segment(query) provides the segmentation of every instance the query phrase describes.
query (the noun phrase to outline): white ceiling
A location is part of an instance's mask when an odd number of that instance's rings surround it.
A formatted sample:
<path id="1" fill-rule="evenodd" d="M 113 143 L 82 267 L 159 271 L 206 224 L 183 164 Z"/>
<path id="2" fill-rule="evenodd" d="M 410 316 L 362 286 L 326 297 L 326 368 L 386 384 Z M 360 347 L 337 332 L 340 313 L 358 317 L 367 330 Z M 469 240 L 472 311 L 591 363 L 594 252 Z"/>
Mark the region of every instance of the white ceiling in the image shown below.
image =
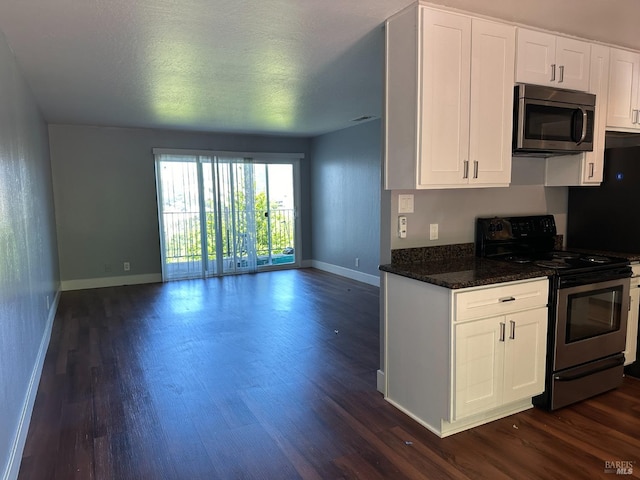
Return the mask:
<path id="1" fill-rule="evenodd" d="M 0 5 L 0 26 L 48 123 L 166 128 L 187 130 L 281 134 L 311 136 L 353 125 L 352 119 L 365 115 L 381 116 L 382 96 L 383 39 L 381 29 L 384 19 L 413 2 L 409 0 L 1 0 Z M 640 0 L 442 0 L 438 3 L 503 19 L 640 50 L 640 34 L 636 33 L 640 15 Z"/>

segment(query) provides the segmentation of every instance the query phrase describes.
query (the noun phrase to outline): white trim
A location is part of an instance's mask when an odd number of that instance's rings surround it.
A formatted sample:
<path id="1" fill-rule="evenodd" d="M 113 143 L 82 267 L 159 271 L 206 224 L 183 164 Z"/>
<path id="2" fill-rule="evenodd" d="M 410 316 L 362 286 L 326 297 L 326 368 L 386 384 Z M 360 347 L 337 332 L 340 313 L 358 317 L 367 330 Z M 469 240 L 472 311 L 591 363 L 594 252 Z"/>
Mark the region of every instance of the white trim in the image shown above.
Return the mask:
<path id="1" fill-rule="evenodd" d="M 306 157 L 303 153 L 282 153 L 260 152 L 242 152 L 228 151 L 208 150 L 176 149 L 153 148 L 151 152 L 155 155 L 169 155 L 186 156 L 190 155 L 197 156 L 215 156 L 224 158 L 231 157 L 243 157 L 255 159 L 284 159 L 282 160 L 301 159 Z"/>
<path id="2" fill-rule="evenodd" d="M 379 369 L 378 371 L 377 369 L 377 390 L 384 395 L 386 395 L 385 375 L 384 371 Z"/>
<path id="3" fill-rule="evenodd" d="M 377 276 L 361 272 L 343 267 L 323 262 L 315 260 L 311 260 L 311 267 L 315 268 L 345 277 L 371 285 L 379 287 L 380 285 L 380 278 Z"/>
<path id="4" fill-rule="evenodd" d="M 158 283 L 162 282 L 162 276 L 159 272 L 155 274 L 149 274 L 133 275 L 113 277 L 107 277 L 83 279 L 69 280 L 62 281 L 61 290 L 63 291 L 78 290 L 107 287 L 129 285 L 153 283 Z"/>
<path id="5" fill-rule="evenodd" d="M 25 400 L 18 425 L 17 433 L 10 453 L 6 471 L 4 472 L 3 480 L 13 480 L 18 478 L 19 471 L 35 402 L 45 359 L 51 336 L 53 323 L 55 318 L 59 301 L 61 290 L 58 289 L 49 310 L 47 320 L 41 341 L 37 357 L 32 372 L 29 383 Z"/>

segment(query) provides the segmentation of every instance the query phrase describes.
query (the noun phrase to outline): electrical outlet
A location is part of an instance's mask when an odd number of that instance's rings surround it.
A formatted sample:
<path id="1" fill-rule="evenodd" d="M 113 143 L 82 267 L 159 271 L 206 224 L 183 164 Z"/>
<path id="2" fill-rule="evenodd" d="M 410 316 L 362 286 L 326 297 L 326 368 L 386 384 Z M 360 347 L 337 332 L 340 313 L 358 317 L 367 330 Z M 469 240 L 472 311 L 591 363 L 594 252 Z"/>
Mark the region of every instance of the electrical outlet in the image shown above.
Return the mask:
<path id="1" fill-rule="evenodd" d="M 355 267 L 359 267 L 359 259 L 357 256 L 355 259 Z"/>
<path id="2" fill-rule="evenodd" d="M 398 219 L 398 234 L 399 238 L 406 238 L 407 236 L 407 217 L 405 216 L 399 216 Z"/>
<path id="3" fill-rule="evenodd" d="M 430 224 L 429 236 L 430 240 L 437 240 L 438 238 L 438 224 Z"/>
<path id="4" fill-rule="evenodd" d="M 124 262 L 123 267 L 124 271 L 130 271 L 131 267 L 130 269 L 130 262 Z"/>

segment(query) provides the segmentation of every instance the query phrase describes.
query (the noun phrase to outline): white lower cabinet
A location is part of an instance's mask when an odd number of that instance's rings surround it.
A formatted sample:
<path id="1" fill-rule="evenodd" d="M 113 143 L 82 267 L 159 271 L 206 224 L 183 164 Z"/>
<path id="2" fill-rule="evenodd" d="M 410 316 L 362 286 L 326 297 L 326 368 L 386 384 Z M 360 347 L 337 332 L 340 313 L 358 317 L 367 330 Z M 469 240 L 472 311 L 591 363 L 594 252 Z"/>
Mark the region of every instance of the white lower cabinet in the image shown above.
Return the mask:
<path id="1" fill-rule="evenodd" d="M 455 366 L 454 371 L 455 392 L 453 400 L 453 421 L 525 398 L 530 398 L 544 391 L 544 361 L 546 349 L 547 308 L 540 308 L 503 316 L 455 324 L 454 343 Z"/>
<path id="2" fill-rule="evenodd" d="M 442 437 L 530 408 L 532 397 L 544 391 L 547 324 L 548 278 L 541 278 L 466 289 L 452 290 L 385 272 L 383 280 L 385 311 L 385 399 Z"/>

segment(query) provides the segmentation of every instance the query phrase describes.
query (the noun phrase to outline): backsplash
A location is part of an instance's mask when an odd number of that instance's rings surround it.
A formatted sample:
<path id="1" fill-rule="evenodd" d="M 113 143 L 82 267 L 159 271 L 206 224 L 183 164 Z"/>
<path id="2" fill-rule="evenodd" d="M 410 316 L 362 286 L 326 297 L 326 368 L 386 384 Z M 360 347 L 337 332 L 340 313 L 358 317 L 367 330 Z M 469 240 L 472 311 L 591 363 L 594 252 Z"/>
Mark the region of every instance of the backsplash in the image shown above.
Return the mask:
<path id="1" fill-rule="evenodd" d="M 391 259 L 392 263 L 420 263 L 459 257 L 468 257 L 474 255 L 475 246 L 474 243 L 464 243 L 462 244 L 457 244 L 426 247 L 421 247 L 401 249 L 392 250 L 391 255 Z"/>
<path id="2" fill-rule="evenodd" d="M 396 264 L 419 263 L 463 257 L 475 256 L 475 243 L 459 243 L 461 244 L 442 245 L 438 246 L 420 247 L 401 249 L 395 249 L 391 251 L 391 263 Z M 559 234 L 555 238 L 554 248 L 557 250 L 563 250 L 563 235 Z"/>

